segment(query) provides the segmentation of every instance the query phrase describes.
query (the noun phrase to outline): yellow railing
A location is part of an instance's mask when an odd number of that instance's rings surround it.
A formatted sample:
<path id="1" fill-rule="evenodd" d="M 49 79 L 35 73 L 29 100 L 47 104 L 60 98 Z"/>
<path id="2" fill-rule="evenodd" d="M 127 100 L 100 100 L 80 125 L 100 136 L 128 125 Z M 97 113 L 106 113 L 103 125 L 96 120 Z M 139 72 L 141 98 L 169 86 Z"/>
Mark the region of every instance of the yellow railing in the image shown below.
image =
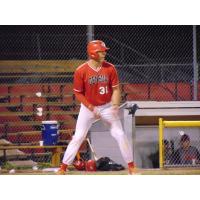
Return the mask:
<path id="1" fill-rule="evenodd" d="M 159 118 L 159 164 L 160 168 L 163 168 L 164 164 L 164 155 L 163 140 L 164 128 L 169 127 L 200 127 L 200 121 L 166 121 L 161 118 Z"/>

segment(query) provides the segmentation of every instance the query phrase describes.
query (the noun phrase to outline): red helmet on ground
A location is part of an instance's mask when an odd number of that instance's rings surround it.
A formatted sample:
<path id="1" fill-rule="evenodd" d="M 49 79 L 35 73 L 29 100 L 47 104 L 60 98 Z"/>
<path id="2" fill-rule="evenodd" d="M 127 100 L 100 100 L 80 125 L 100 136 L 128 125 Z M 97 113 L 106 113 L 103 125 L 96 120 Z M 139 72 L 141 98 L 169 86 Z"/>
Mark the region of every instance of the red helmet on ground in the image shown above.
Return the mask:
<path id="1" fill-rule="evenodd" d="M 96 171 L 96 162 L 93 160 L 88 160 L 87 162 L 86 160 L 85 167 L 86 171 Z"/>
<path id="2" fill-rule="evenodd" d="M 98 56 L 97 52 L 102 51 L 104 52 L 108 50 L 110 48 L 107 48 L 104 42 L 100 40 L 92 40 L 94 41 L 90 41 L 87 46 L 87 52 L 89 57 L 95 60 L 98 60 Z"/>
<path id="3" fill-rule="evenodd" d="M 85 161 L 81 160 L 76 160 L 76 162 L 75 160 L 73 164 L 76 169 L 82 171 L 80 170 L 85 170 Z"/>

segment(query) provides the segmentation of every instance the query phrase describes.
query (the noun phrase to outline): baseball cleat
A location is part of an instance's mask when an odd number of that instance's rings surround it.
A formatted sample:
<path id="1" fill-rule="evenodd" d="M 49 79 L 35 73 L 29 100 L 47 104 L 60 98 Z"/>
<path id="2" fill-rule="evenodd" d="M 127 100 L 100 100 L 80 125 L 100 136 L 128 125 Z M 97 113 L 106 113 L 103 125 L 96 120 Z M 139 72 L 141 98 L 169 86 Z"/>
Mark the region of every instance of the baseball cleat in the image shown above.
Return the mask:
<path id="1" fill-rule="evenodd" d="M 66 171 L 68 171 L 67 167 L 68 167 L 66 164 L 62 163 L 59 169 L 56 173 L 58 175 L 65 175 Z"/>
<path id="2" fill-rule="evenodd" d="M 62 169 L 60 169 L 55 173 L 58 175 L 65 175 L 66 173 L 66 171 Z"/>
<path id="3" fill-rule="evenodd" d="M 139 175 L 141 173 L 138 173 L 135 167 L 129 167 L 128 170 L 128 175 Z"/>

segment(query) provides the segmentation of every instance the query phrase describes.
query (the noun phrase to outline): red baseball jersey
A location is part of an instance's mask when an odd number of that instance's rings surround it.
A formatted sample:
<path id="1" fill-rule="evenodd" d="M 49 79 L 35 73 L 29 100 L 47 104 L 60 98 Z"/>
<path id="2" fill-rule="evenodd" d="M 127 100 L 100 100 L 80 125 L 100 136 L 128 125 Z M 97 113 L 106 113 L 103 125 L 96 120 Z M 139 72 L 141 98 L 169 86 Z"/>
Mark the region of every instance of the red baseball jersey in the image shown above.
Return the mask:
<path id="1" fill-rule="evenodd" d="M 78 67 L 75 72 L 74 77 L 74 91 L 78 92 L 83 93 L 88 102 L 95 106 L 97 106 L 102 105 L 111 101 L 112 93 L 112 88 L 117 86 L 119 85 L 119 81 L 117 72 L 113 64 L 104 61 L 101 67 L 97 70 L 96 70 L 90 66 L 87 62 Z"/>

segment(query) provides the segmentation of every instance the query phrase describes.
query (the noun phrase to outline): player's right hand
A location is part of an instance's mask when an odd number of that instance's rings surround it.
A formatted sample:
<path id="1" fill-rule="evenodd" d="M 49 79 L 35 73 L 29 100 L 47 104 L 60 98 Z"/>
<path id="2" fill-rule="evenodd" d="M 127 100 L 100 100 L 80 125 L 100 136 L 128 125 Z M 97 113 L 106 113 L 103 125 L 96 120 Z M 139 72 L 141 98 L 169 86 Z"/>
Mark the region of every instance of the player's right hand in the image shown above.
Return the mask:
<path id="1" fill-rule="evenodd" d="M 95 119 L 100 119 L 101 118 L 100 111 L 99 112 L 98 108 L 94 107 L 93 112 Z"/>

